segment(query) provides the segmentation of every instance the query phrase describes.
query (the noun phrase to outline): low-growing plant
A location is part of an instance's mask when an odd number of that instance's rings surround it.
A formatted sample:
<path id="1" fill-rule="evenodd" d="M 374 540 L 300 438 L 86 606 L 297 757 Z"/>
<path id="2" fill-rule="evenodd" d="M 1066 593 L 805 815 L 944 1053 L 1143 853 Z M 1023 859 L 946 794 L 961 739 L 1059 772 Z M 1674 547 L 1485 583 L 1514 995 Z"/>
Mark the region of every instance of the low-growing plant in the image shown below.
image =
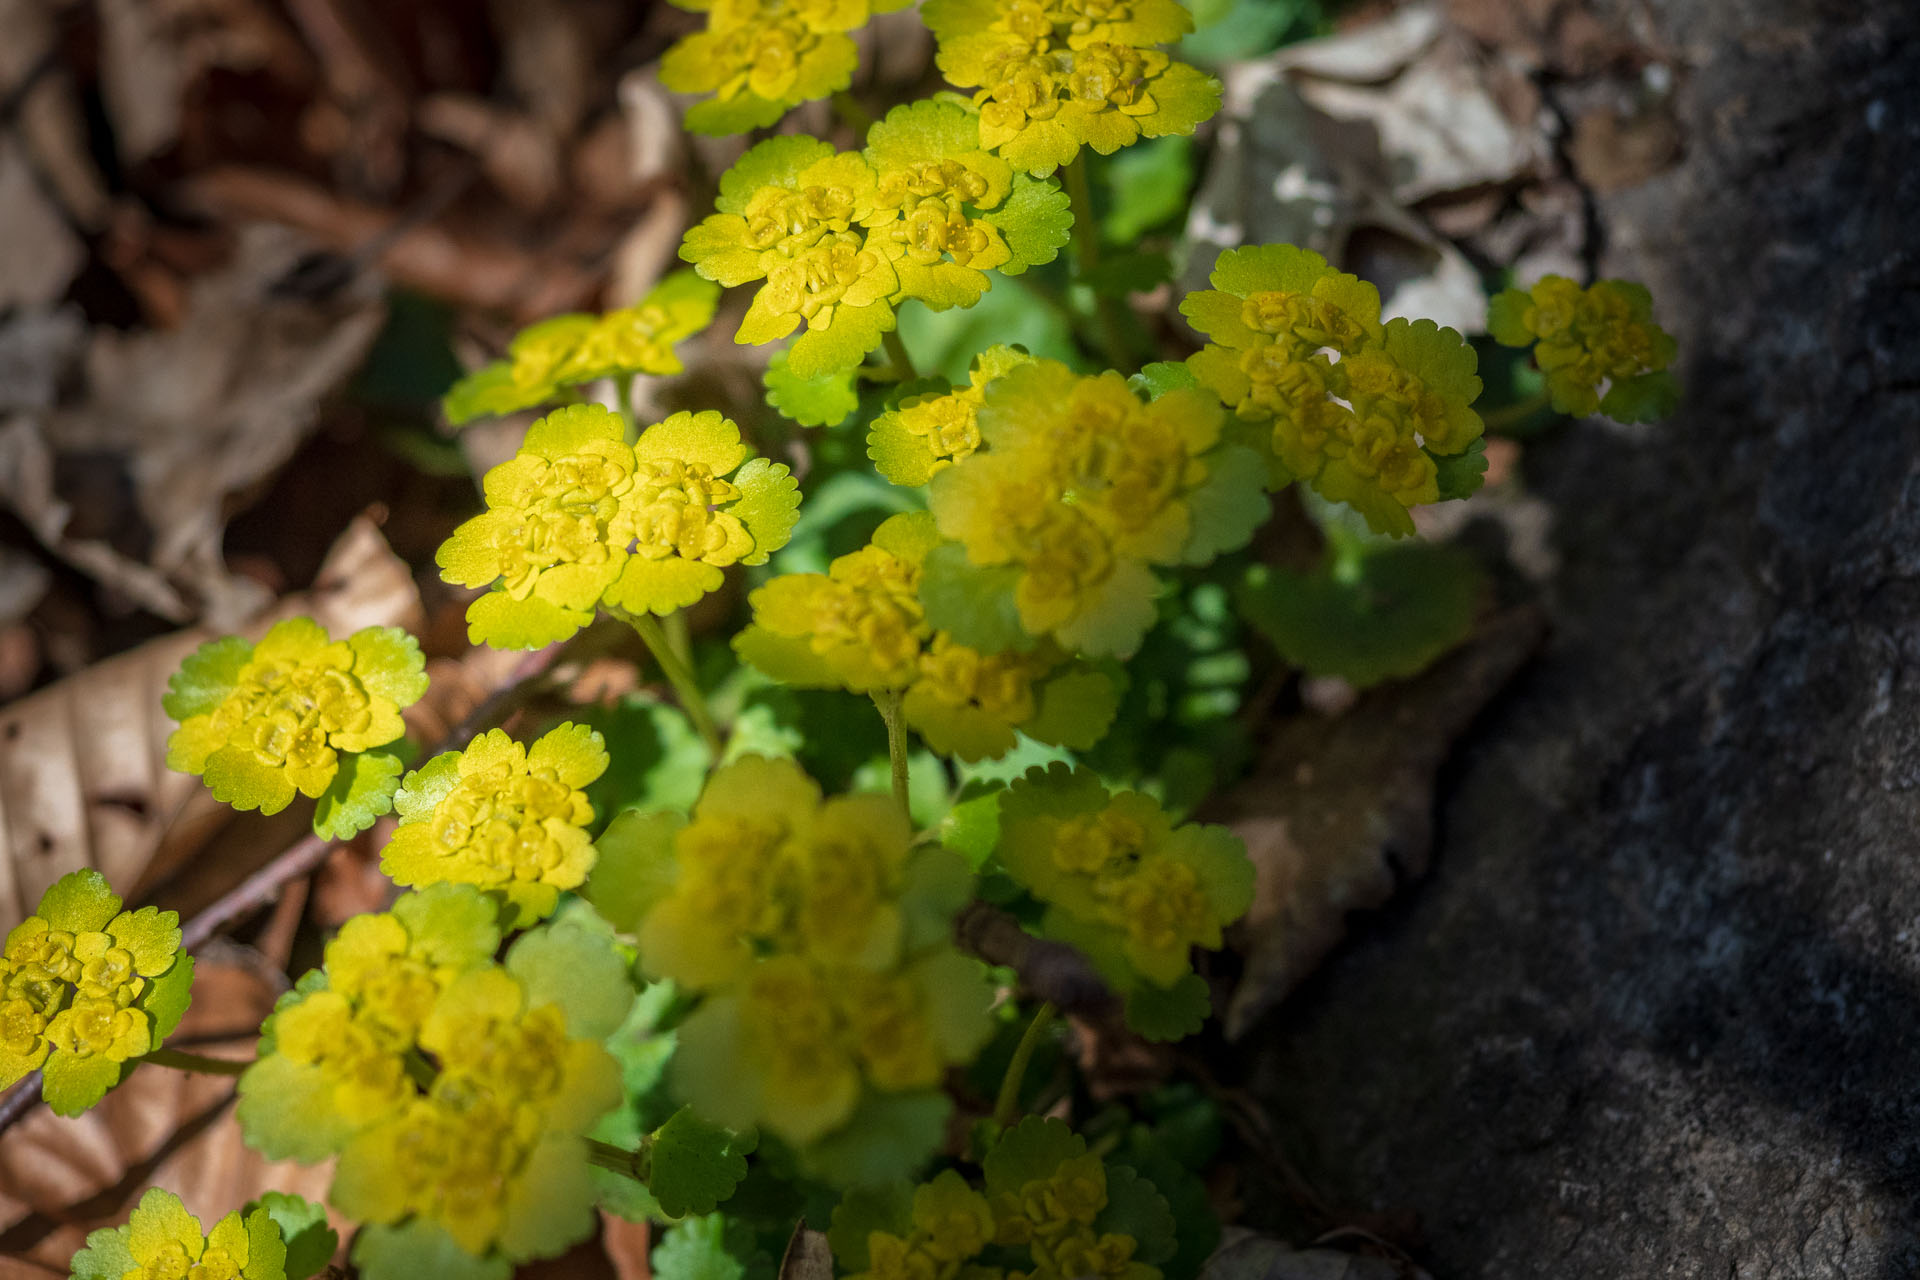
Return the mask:
<path id="1" fill-rule="evenodd" d="M 1056 1015 L 1009 952 L 980 945 L 982 917 L 1080 959 L 1080 1015 L 1156 1042 L 1198 1033 L 1213 1008 L 1205 954 L 1252 903 L 1255 872 L 1235 834 L 1192 815 L 1242 768 L 1260 635 L 1296 668 L 1364 684 L 1416 672 L 1466 635 L 1481 589 L 1469 556 L 1409 543 L 1420 507 L 1473 495 L 1487 470 L 1477 349 L 1456 330 L 1384 313 L 1375 287 L 1290 244 L 1230 249 L 1175 306 L 1168 261 L 1105 241 L 1100 228 L 1166 221 L 1164 192 L 1117 217 L 1126 190 L 1096 164 L 1140 139 L 1186 137 L 1219 106 L 1219 83 L 1166 51 L 1193 23 L 1173 0 L 927 0 L 941 69 L 958 89 L 888 110 L 854 152 L 799 135 L 760 140 L 720 180 L 716 211 L 686 232 L 680 270 L 632 308 L 545 320 L 445 396 L 449 422 L 545 407 L 437 559 L 447 582 L 478 590 L 466 612 L 474 644 L 535 650 L 605 621 L 632 629 L 674 694 L 588 710 L 522 741 L 495 727 L 407 768 L 402 713 L 427 687 L 418 644 L 390 627 L 334 638 L 308 618 L 201 646 L 170 683 L 168 760 L 236 807 L 274 812 L 308 796 L 320 836 L 345 839 L 395 814 L 380 865 L 397 886 L 390 910 L 349 920 L 265 1022 L 253 1061 L 223 1063 L 163 1044 L 185 1010 L 192 971 L 173 912 L 127 911 L 92 871 L 58 881 L 0 956 L 0 1085 L 38 1069 L 55 1110 L 77 1114 L 143 1064 L 237 1074 L 245 1139 L 268 1157 L 334 1163 L 328 1201 L 356 1229 L 350 1256 L 373 1280 L 494 1279 L 591 1235 L 597 1210 L 673 1224 L 652 1259 L 663 1280 L 728 1280 L 768 1272 L 797 1220 L 827 1231 L 841 1273 L 875 1280 L 1188 1279 L 1219 1234 L 1197 1174 L 1215 1145 L 1177 1084 L 1119 1110 L 1095 1107 L 1060 1052 Z M 709 23 L 666 55 L 663 82 L 702 95 L 688 126 L 721 133 L 773 124 L 790 105 L 847 88 L 866 0 L 687 0 Z M 1493 297 L 1492 338 L 1532 349 L 1554 408 L 1641 421 L 1671 408 L 1673 348 L 1638 285 L 1549 278 Z M 121 1280 L 294 1279 L 323 1267 L 336 1246 L 318 1207 L 275 1194 L 202 1230 L 170 1194 L 150 1191 L 125 1227 L 93 1234 L 72 1273 Z M 766 420 L 743 428 L 714 409 L 638 421 L 632 382 L 682 371 L 675 345 L 712 323 L 721 288 L 750 290 L 734 341 L 769 345 Z M 1303 509 L 1325 545 L 1321 569 L 1282 568 L 1247 550 L 1279 500 Z M 751 587 L 730 634 L 691 636 L 685 611 L 742 575 Z"/>

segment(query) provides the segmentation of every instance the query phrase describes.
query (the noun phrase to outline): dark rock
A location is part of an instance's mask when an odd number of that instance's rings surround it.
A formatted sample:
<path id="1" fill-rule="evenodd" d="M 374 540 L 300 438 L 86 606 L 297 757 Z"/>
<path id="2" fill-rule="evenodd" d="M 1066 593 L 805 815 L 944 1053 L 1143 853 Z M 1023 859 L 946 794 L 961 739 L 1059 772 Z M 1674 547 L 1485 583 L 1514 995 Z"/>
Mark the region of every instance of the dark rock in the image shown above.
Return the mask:
<path id="1" fill-rule="evenodd" d="M 1419 1215 L 1418 1258 L 1441 1278 L 1920 1277 L 1920 235 L 1920 7 L 1907 0 L 1659 0 L 1619 9 L 1623 26 L 1651 9 L 1650 45 L 1673 51 L 1685 156 L 1673 170 L 1599 205 L 1609 242 L 1603 272 L 1645 278 L 1682 346 L 1688 400 L 1674 421 L 1648 430 L 1582 423 L 1528 452 L 1528 479 L 1557 506 L 1563 558 L 1548 648 L 1470 737 L 1442 787 L 1440 842 L 1433 878 L 1383 914 L 1356 921 L 1356 938 L 1256 1036 L 1252 1081 L 1327 1198 L 1362 1213 Z"/>

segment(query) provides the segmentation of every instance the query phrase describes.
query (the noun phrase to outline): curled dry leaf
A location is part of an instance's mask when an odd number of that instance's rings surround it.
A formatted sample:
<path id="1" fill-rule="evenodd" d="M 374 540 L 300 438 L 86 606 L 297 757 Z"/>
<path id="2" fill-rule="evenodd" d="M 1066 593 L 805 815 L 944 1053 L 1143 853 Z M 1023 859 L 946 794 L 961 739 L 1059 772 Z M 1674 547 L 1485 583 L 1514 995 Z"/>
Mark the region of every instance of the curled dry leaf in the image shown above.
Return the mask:
<path id="1" fill-rule="evenodd" d="M 0 1251 L 63 1269 L 89 1230 L 121 1223 L 147 1186 L 159 1186 L 175 1192 L 203 1222 L 211 1222 L 270 1188 L 322 1199 L 331 1172 L 327 1168 L 270 1162 L 244 1146 L 232 1111 L 233 1079 L 142 1067 L 96 1107 L 78 1118 L 63 1119 L 40 1107 L 8 1132 L 0 1147 Z M 244 1057 L 252 1053 L 259 1023 L 279 993 L 276 984 L 243 966 L 206 962 L 196 967 L 192 1005 L 171 1042 L 213 1056 Z"/>
<path id="2" fill-rule="evenodd" d="M 198 628 L 164 637 L 95 665 L 0 710 L 0 934 L 28 914 L 48 885 L 69 871 L 93 867 L 130 898 L 153 871 L 175 865 L 231 817 L 231 811 L 207 798 L 199 779 L 165 768 L 165 741 L 175 726 L 159 705 L 167 682 L 186 654 L 216 633 Z M 419 626 L 421 609 L 413 577 L 369 520 L 356 520 L 336 543 L 310 591 L 287 598 L 244 630 L 256 636 L 282 617 L 308 612 L 337 636 L 369 625 Z"/>
<path id="3" fill-rule="evenodd" d="M 1304 713 L 1281 725 L 1254 776 L 1226 796 L 1210 818 L 1228 822 L 1245 841 L 1257 872 L 1254 905 L 1235 931 L 1235 944 L 1245 957 L 1245 972 L 1227 1007 L 1226 1034 L 1237 1039 L 1291 991 L 1345 935 L 1347 913 L 1382 906 L 1402 884 L 1424 875 L 1432 849 L 1434 776 L 1459 736 L 1531 655 L 1545 632 L 1543 614 L 1527 605 L 1494 615 L 1482 624 L 1466 645 L 1410 680 L 1380 686 L 1361 696 L 1345 714 L 1332 719 Z"/>
<path id="4" fill-rule="evenodd" d="M 802 1220 L 794 1228 L 780 1265 L 777 1280 L 833 1280 L 834 1271 L 832 1251 L 825 1233 L 808 1228 Z"/>
<path id="5" fill-rule="evenodd" d="M 85 359 L 84 392 L 74 404 L 20 413 L 0 426 L 0 497 L 53 552 L 168 620 L 230 626 L 264 606 L 264 588 L 226 570 L 221 547 L 229 501 L 279 470 L 315 423 L 317 404 L 356 369 L 383 320 L 384 308 L 370 279 L 325 300 L 277 297 L 272 288 L 303 256 L 303 242 L 282 230 L 255 226 L 244 233 L 233 265 L 195 282 L 184 324 L 176 331 L 123 334 L 103 325 L 94 330 Z M 68 472 L 100 489 L 88 501 L 62 494 L 54 479 L 59 459 L 75 460 Z M 152 541 L 150 555 L 135 560 L 110 535 L 127 530 Z M 110 477 L 124 475 L 130 503 Z"/>

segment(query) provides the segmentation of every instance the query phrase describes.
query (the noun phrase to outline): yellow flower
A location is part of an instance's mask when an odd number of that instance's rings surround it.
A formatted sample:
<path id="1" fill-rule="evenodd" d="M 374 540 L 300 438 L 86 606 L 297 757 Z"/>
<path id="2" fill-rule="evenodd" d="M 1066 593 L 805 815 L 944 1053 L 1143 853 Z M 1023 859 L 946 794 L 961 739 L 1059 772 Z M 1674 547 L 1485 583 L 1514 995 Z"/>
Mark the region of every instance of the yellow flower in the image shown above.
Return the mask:
<path id="1" fill-rule="evenodd" d="M 1013 574 L 1013 595 L 1022 627 L 1033 637 L 1054 637 L 1064 649 L 1123 656 L 1131 653 L 1152 621 L 1159 584 L 1151 566 L 1202 562 L 1245 542 L 1267 511 L 1267 503 L 1247 477 L 1245 451 L 1220 443 L 1222 415 L 1211 399 L 1194 390 L 1174 390 L 1143 405 L 1117 372 L 1082 378 L 1055 361 L 1036 361 L 1015 368 L 987 388 L 978 418 L 987 449 L 933 477 L 930 503 L 942 534 L 964 546 L 967 562 L 985 569 L 1004 568 Z"/>
<path id="2" fill-rule="evenodd" d="M 235 636 L 211 642 L 192 654 L 171 683 L 163 705 L 181 724 L 168 740 L 168 767 L 204 776 L 213 797 L 239 808 L 278 813 L 298 794 L 319 798 L 333 785 L 345 758 L 390 744 L 405 733 L 400 709 L 418 700 L 427 686 L 418 643 L 397 628 L 367 628 L 336 642 L 312 619 L 301 617 L 279 622 L 254 646 Z M 378 804 L 344 835 L 369 824 L 385 807 Z"/>
<path id="3" fill-rule="evenodd" d="M 688 110 L 685 123 L 691 131 L 712 134 L 736 133 L 775 123 L 793 104 L 825 97 L 848 86 L 857 63 L 857 47 L 847 33 L 865 25 L 871 15 L 901 8 L 908 0 L 675 0 L 681 7 L 709 13 L 707 29 L 678 41 L 661 60 L 660 81 L 673 92 L 714 94 Z"/>
<path id="4" fill-rule="evenodd" d="M 1580 416 L 1601 412 L 1622 422 L 1653 421 L 1671 412 L 1679 394 L 1668 368 L 1678 351 L 1674 340 L 1652 320 L 1651 296 L 1644 286 L 1621 280 L 1601 280 L 1584 290 L 1567 277 L 1547 275 L 1529 291 L 1507 289 L 1490 300 L 1489 328 L 1496 340 L 1513 348 L 1532 345 L 1556 411 Z"/>
<path id="5" fill-rule="evenodd" d="M 703 329 L 712 320 L 719 291 L 711 283 L 684 269 L 665 276 L 637 304 L 597 316 L 579 313 L 555 316 L 520 331 L 509 345 L 507 358 L 467 375 L 448 392 L 442 406 L 449 423 L 458 426 L 478 417 L 514 413 L 561 398 L 566 389 L 601 379 L 639 374 L 660 376 L 680 373 L 685 369 L 673 345 Z"/>
<path id="6" fill-rule="evenodd" d="M 1220 83 L 1155 49 L 1193 29 L 1189 13 L 1171 0 L 1126 0 L 1046 5 L 1033 0 L 929 0 L 922 13 L 939 40 L 938 63 L 954 85 L 975 90 L 973 98 L 981 113 L 981 142 L 1018 168 L 1041 176 L 1074 160 L 1083 144 L 1107 155 L 1141 138 L 1190 133 L 1219 108 Z"/>
<path id="7" fill-rule="evenodd" d="M 1076 941 L 1115 984 L 1126 990 L 1143 981 L 1165 989 L 1189 973 L 1192 947 L 1219 948 L 1223 927 L 1244 912 L 1252 899 L 1253 871 L 1242 844 L 1222 826 L 1174 825 L 1152 799 L 1131 792 L 1109 793 L 1092 774 L 1060 767 L 1031 770 L 1009 790 L 1002 804 L 999 856 L 1012 877 L 1049 905 L 1050 928 Z"/>
<path id="8" fill-rule="evenodd" d="M 703 276 L 730 287 L 764 280 L 736 334 L 737 343 L 767 343 L 804 329 L 787 352 L 787 371 L 808 380 L 858 364 L 895 326 L 895 308 L 913 297 L 936 309 L 973 305 L 989 286 L 988 268 L 1011 275 L 1054 258 L 1071 233 L 1068 202 L 1056 184 L 1014 175 L 1006 163 L 982 148 L 979 116 L 954 102 L 922 101 L 896 108 L 870 130 L 866 150 L 839 154 L 825 142 L 793 136 L 771 138 L 750 149 L 723 178 L 716 212 L 688 231 L 679 253 Z"/>
<path id="9" fill-rule="evenodd" d="M 464 972 L 445 989 L 420 1034 L 420 1046 L 442 1065 L 429 1090 L 351 1140 L 342 1155 L 330 1196 L 337 1207 L 363 1221 L 385 1226 L 411 1218 L 442 1230 L 465 1252 L 480 1257 L 496 1250 L 511 1260 L 553 1255 L 580 1237 L 583 1222 L 590 1228 L 593 1193 L 581 1134 L 619 1100 L 618 1067 L 599 1044 L 570 1034 L 567 1018 L 553 1004 L 532 1005 L 521 982 L 504 969 L 485 967 Z"/>
<path id="10" fill-rule="evenodd" d="M 635 469 L 622 531 L 633 543 L 618 579 L 605 590 L 606 604 L 635 613 L 667 613 L 692 604 L 722 583 L 724 566 L 762 564 L 787 541 L 797 517 L 799 487 L 786 466 L 751 457 L 736 425 L 716 411 L 677 413 L 643 431 L 633 450 Z"/>
<path id="11" fill-rule="evenodd" d="M 1408 508 L 1440 499 L 1437 458 L 1462 454 L 1483 434 L 1483 423 L 1470 406 L 1481 389 L 1473 350 L 1456 331 L 1423 320 L 1379 322 L 1379 297 L 1371 285 L 1332 269 L 1320 255 L 1285 244 L 1223 253 L 1212 274 L 1216 289 L 1189 294 L 1181 310 L 1212 341 L 1187 361 L 1192 374 L 1244 422 L 1271 425 L 1259 439 L 1269 455 L 1272 486 L 1302 479 L 1328 498 L 1354 505 L 1377 531 L 1403 535 L 1414 531 Z"/>
<path id="12" fill-rule="evenodd" d="M 609 919 L 635 933 L 642 970 L 702 999 L 680 1028 L 672 1078 L 676 1092 L 702 1116 L 733 1129 L 763 1126 L 804 1147 L 843 1127 L 869 1092 L 925 1094 L 936 1088 L 947 1067 L 970 1060 L 990 1030 L 984 970 L 949 944 L 952 917 L 969 892 L 970 878 L 956 855 L 931 845 L 911 850 L 909 822 L 890 796 L 863 793 L 826 798 L 793 761 L 747 756 L 714 772 L 688 820 L 669 814 L 624 814 L 605 833 L 588 898 Z"/>
<path id="13" fill-rule="evenodd" d="M 38 1068 L 44 1071 L 44 1093 L 50 1105 L 63 1116 L 83 1112 L 120 1081 L 126 1065 L 157 1047 L 186 1011 L 193 961 L 179 955 L 178 914 L 150 908 L 127 913 L 98 872 L 84 871 L 65 875 L 45 892 L 34 914 L 10 931 L 0 954 L 0 1089 Z"/>
<path id="14" fill-rule="evenodd" d="M 787 467 L 749 458 L 736 425 L 716 412 L 678 413 L 644 431 L 637 445 L 627 445 L 621 420 L 598 404 L 559 409 L 532 426 L 517 457 L 490 470 L 483 481 L 489 509 L 460 526 L 437 553 L 445 579 L 469 587 L 499 585 L 468 606 L 469 633 L 474 642 L 528 649 L 565 639 L 591 620 L 600 603 L 632 611 L 665 613 L 692 603 L 719 585 L 725 565 L 762 563 L 790 534 L 799 493 Z"/>
<path id="15" fill-rule="evenodd" d="M 507 908 L 503 924 L 520 928 L 553 912 L 561 892 L 581 885 L 593 863 L 593 847 L 585 829 L 595 815 L 582 789 L 606 770 L 608 759 L 600 734 L 569 722 L 549 732 L 527 749 L 496 728 L 474 739 L 463 751 L 444 753 L 405 778 L 395 802 L 402 821 L 382 854 L 382 869 L 400 885 L 415 886 L 440 882 L 470 883 L 501 896 Z"/>
<path id="16" fill-rule="evenodd" d="M 287 1248 L 280 1229 L 265 1206 L 227 1214 L 206 1233 L 175 1194 L 155 1187 L 146 1192 L 125 1225 L 89 1233 L 86 1248 L 73 1258 L 73 1275 L 92 1280 L 286 1280 Z"/>
<path id="17" fill-rule="evenodd" d="M 442 994 L 460 974 L 489 962 L 501 938 L 491 903 L 470 886 L 444 884 L 401 896 L 390 911 L 350 919 L 324 949 L 324 972 L 309 975 L 263 1025 L 260 1059 L 241 1077 L 239 1119 L 250 1143 L 275 1158 L 319 1159 L 340 1149 L 353 1134 L 403 1108 L 416 1093 L 407 1060 Z"/>
<path id="18" fill-rule="evenodd" d="M 925 512 L 892 516 L 875 531 L 871 545 L 834 560 L 827 573 L 777 576 L 750 596 L 755 621 L 735 637 L 735 650 L 764 673 L 796 687 L 840 687 L 850 691 L 901 696 L 905 719 L 935 751 L 972 761 L 1005 753 L 1016 745 L 1016 728 L 1049 742 L 1085 748 L 1097 741 L 1110 723 L 1118 700 L 1107 677 L 1082 669 L 1061 670 L 1068 660 L 1052 646 L 987 654 L 929 626 L 918 595 L 925 558 L 940 539 L 932 517 Z"/>
<path id="19" fill-rule="evenodd" d="M 878 470 L 893 484 L 912 487 L 925 484 L 939 471 L 970 456 L 981 446 L 978 415 L 986 387 L 1011 369 L 1032 359 L 1023 350 L 999 344 L 980 353 L 974 361 L 968 385 L 951 391 L 911 395 L 876 418 L 868 436 L 868 451 Z"/>

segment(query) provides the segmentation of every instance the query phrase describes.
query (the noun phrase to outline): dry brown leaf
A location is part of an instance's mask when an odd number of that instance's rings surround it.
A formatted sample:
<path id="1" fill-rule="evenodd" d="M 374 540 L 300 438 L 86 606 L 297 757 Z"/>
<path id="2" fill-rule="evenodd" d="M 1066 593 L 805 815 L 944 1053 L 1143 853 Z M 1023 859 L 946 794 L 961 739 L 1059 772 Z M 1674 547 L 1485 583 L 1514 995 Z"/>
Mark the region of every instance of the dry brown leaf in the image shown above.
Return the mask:
<path id="1" fill-rule="evenodd" d="M 1227 1007 L 1226 1034 L 1236 1039 L 1288 994 L 1345 935 L 1347 913 L 1381 907 L 1401 885 L 1424 875 L 1432 851 L 1434 778 L 1456 739 L 1534 651 L 1545 630 L 1542 613 L 1529 606 L 1510 609 L 1486 620 L 1467 644 L 1413 679 L 1378 687 L 1361 696 L 1345 714 L 1329 719 L 1308 712 L 1286 721 L 1268 745 L 1254 777 L 1228 794 L 1210 818 L 1228 822 L 1245 841 L 1257 872 L 1254 904 L 1235 932 L 1236 947 L 1245 955 L 1245 972 Z"/>
<path id="2" fill-rule="evenodd" d="M 279 470 L 315 422 L 317 404 L 357 367 L 385 314 L 375 283 L 367 279 L 327 300 L 275 297 L 273 290 L 306 251 L 301 239 L 275 227 L 244 230 L 233 265 L 195 282 L 184 325 L 176 331 L 124 334 L 104 326 L 95 329 L 85 361 L 84 396 L 70 406 L 18 414 L 0 428 L 0 495 L 49 549 L 168 620 L 230 626 L 264 606 L 264 587 L 227 571 L 221 550 L 229 501 Z M 138 561 L 115 545 L 111 535 L 129 527 L 152 539 L 151 553 Z M 64 494 L 55 483 L 57 460 L 75 459 L 69 474 L 97 490 L 86 498 Z M 123 473 L 132 490 L 132 504 L 117 503 L 113 477 Z"/>
<path id="3" fill-rule="evenodd" d="M 11 1258 L 0 1254 L 0 1280 L 60 1280 L 68 1274 L 65 1268 L 56 1270 L 29 1261 Z"/>
<path id="4" fill-rule="evenodd" d="M 803 1221 L 796 1223 L 779 1268 L 777 1280 L 832 1280 L 834 1271 L 832 1251 L 825 1233 L 808 1228 Z"/>
<path id="5" fill-rule="evenodd" d="M 167 681 L 186 654 L 216 633 L 195 628 L 158 639 L 82 671 L 0 711 L 0 933 L 29 913 L 47 886 L 67 872 L 93 866 L 125 895 L 175 865 L 229 819 L 231 811 L 206 797 L 198 778 L 165 769 L 165 740 L 175 726 L 159 705 Z M 338 539 L 310 592 L 286 598 L 246 630 L 255 636 L 280 618 L 308 612 L 336 635 L 371 625 L 420 626 L 421 606 L 408 565 L 394 556 L 371 521 L 361 518 Z"/>
<path id="6" fill-rule="evenodd" d="M 158 1186 L 175 1192 L 201 1221 L 208 1224 L 270 1188 L 321 1199 L 330 1176 L 328 1168 L 271 1162 L 245 1147 L 232 1112 L 233 1080 L 146 1066 L 81 1118 L 63 1119 L 40 1107 L 20 1122 L 0 1145 L 0 1253 L 63 1267 L 84 1241 L 86 1231 L 121 1223 L 147 1187 Z M 245 967 L 204 961 L 196 970 L 192 1005 L 171 1042 L 216 1056 L 243 1057 L 252 1052 L 259 1024 L 278 995 L 277 985 Z"/>
<path id="7" fill-rule="evenodd" d="M 7 229 L 0 237 L 0 308 L 46 304 L 58 300 L 86 260 L 84 246 L 67 225 L 62 213 L 42 191 L 25 152 L 11 137 L 0 136 L 0 227 Z"/>
<path id="8" fill-rule="evenodd" d="M 603 1210 L 600 1215 L 602 1224 L 601 1240 L 602 1246 L 619 1280 L 651 1280 L 650 1251 L 653 1234 L 649 1223 L 628 1221 Z"/>

